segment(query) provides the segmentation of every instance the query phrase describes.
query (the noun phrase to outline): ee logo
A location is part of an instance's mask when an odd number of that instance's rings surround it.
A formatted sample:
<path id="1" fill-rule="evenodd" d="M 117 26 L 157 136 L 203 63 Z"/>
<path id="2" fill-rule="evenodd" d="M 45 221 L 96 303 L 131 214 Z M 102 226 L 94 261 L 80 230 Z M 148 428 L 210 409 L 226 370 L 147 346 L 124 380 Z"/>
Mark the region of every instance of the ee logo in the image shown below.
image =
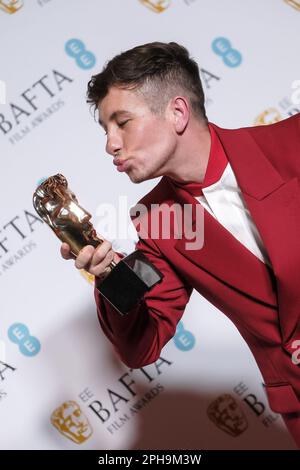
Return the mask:
<path id="1" fill-rule="evenodd" d="M 18 344 L 20 351 L 23 355 L 31 357 L 37 355 L 40 350 L 41 346 L 39 340 L 35 337 L 30 335 L 28 328 L 24 324 L 20 323 L 12 324 L 8 330 L 8 336 L 10 340 L 14 343 Z"/>
<path id="2" fill-rule="evenodd" d="M 215 53 L 223 58 L 223 61 L 227 66 L 232 67 L 236 67 L 240 65 L 242 61 L 242 57 L 241 53 L 237 50 L 232 48 L 229 40 L 223 37 L 217 37 L 212 43 L 212 48 Z"/>
<path id="3" fill-rule="evenodd" d="M 85 45 L 81 40 L 77 39 L 71 39 L 66 42 L 65 47 L 65 51 L 70 57 L 74 58 L 78 66 L 83 69 L 90 69 L 95 66 L 96 60 L 95 56 L 91 51 L 86 50 Z"/>
<path id="4" fill-rule="evenodd" d="M 176 346 L 179 350 L 184 351 L 188 351 L 192 349 L 194 347 L 195 343 L 195 338 L 193 334 L 189 331 L 184 329 L 184 325 L 182 321 L 180 321 L 177 326 L 176 332 L 173 339 Z"/>

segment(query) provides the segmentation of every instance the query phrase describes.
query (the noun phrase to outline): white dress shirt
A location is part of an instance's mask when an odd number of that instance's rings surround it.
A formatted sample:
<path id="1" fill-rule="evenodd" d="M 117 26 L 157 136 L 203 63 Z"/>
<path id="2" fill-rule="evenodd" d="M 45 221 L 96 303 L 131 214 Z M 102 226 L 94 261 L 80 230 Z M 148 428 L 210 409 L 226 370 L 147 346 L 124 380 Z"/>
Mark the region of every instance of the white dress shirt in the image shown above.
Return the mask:
<path id="1" fill-rule="evenodd" d="M 249 210 L 246 205 L 232 168 L 228 162 L 220 179 L 216 182 L 208 186 L 202 188 L 203 195 L 199 196 L 194 196 L 211 215 L 221 224 L 238 240 L 251 252 L 258 258 L 271 267 L 271 263 L 264 247 L 263 242 L 250 214 Z"/>

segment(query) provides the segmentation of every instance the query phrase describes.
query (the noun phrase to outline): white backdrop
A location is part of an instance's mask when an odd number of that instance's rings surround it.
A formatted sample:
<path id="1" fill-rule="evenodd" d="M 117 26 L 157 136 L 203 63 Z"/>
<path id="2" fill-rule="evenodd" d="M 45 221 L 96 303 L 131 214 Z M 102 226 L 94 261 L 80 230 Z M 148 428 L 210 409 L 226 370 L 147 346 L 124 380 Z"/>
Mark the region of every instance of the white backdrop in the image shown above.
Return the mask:
<path id="1" fill-rule="evenodd" d="M 47 226 L 36 218 L 31 200 L 33 192 L 40 179 L 59 172 L 64 174 L 83 206 L 92 213 L 95 226 L 99 226 L 98 207 L 103 202 L 118 205 L 120 197 L 127 198 L 129 207 L 156 184 L 156 180 L 133 186 L 125 174 L 117 173 L 104 149 L 105 136 L 94 120 L 85 101 L 86 84 L 91 75 L 100 71 L 107 60 L 116 54 L 136 45 L 153 41 L 176 41 L 186 46 L 200 65 L 205 89 L 208 118 L 222 127 L 238 127 L 273 122 L 299 111 L 292 83 L 299 78 L 299 42 L 300 2 L 279 0 L 243 2 L 236 0 L 165 0 L 161 1 L 117 0 L 2 0 L 0 4 L 0 150 L 1 160 L 0 183 L 0 355 L 0 449 L 278 449 L 295 449 L 280 417 L 269 409 L 263 389 L 261 375 L 248 348 L 231 322 L 197 293 L 193 295 L 175 337 L 164 349 L 160 361 L 143 369 L 131 371 L 120 362 L 99 327 L 93 297 L 93 286 L 68 262 L 63 261 L 59 254 L 59 242 Z M 226 425 L 224 418 L 218 426 L 207 412 L 219 397 L 229 409 L 230 402 L 241 419 L 237 427 Z M 133 241 L 118 239 L 115 246 L 123 251 L 134 250 Z M 51 416 L 55 410 L 60 414 L 64 403 L 64 419 L 57 428 Z"/>

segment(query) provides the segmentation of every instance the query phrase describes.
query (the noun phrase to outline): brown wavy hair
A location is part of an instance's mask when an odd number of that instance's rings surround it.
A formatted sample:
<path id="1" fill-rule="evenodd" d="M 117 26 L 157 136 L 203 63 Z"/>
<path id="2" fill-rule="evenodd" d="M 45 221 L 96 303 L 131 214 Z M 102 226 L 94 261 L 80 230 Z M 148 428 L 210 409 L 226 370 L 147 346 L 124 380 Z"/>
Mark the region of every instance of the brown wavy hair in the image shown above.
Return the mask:
<path id="1" fill-rule="evenodd" d="M 205 99 L 197 63 L 191 58 L 186 48 L 174 42 L 167 43 L 157 42 L 147 43 L 121 53 L 107 62 L 101 72 L 92 76 L 88 83 L 87 96 L 87 102 L 93 106 L 95 111 L 112 86 L 128 89 L 132 89 L 142 93 L 153 113 L 161 113 L 171 97 L 181 93 L 188 98 L 194 115 L 201 120 L 207 121 L 204 103 Z"/>

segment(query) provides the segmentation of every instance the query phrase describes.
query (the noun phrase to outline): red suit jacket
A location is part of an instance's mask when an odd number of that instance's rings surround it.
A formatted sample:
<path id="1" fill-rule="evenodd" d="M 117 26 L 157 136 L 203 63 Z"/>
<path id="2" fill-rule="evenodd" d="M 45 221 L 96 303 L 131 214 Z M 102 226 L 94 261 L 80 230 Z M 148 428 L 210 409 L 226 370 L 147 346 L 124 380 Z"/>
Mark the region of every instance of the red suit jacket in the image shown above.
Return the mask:
<path id="1" fill-rule="evenodd" d="M 130 367 L 137 368 L 153 362 L 158 359 L 162 348 L 172 337 L 194 288 L 214 305 L 228 316 L 238 329 L 250 348 L 262 373 L 271 409 L 282 414 L 292 434 L 300 447 L 300 366 L 292 363 L 293 341 L 300 340 L 300 169 L 300 113 L 273 125 L 227 130 L 212 124 L 223 146 L 253 220 L 258 228 L 272 265 L 272 270 L 259 260 L 205 210 L 204 217 L 204 247 L 199 250 L 186 250 L 186 239 L 150 239 L 140 238 L 137 246 L 164 274 L 163 281 L 146 294 L 138 306 L 126 316 L 120 316 L 100 294 L 95 286 L 95 296 L 100 323 L 122 360 Z M 192 204 L 194 209 L 198 201 L 184 190 L 174 187 L 169 178 L 163 177 L 154 189 L 140 201 L 151 210 L 151 204 Z M 143 219 L 139 217 L 138 222 L 132 219 L 139 230 L 143 225 Z"/>

